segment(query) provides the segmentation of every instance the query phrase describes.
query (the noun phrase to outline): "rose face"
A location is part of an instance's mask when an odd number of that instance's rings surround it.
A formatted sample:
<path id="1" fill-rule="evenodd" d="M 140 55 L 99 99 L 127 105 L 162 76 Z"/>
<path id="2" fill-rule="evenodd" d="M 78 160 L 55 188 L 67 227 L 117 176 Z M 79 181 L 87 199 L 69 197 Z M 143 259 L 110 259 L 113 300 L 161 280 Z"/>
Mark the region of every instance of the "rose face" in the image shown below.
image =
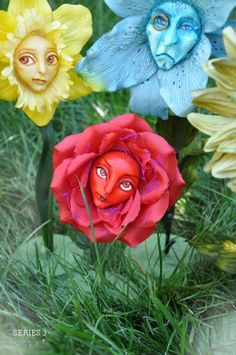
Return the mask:
<path id="1" fill-rule="evenodd" d="M 53 157 L 54 174 L 51 187 L 60 207 L 60 220 L 71 225 L 83 233 L 93 242 L 95 233 L 96 241 L 103 243 L 113 242 L 119 233 L 119 240 L 133 247 L 139 244 L 149 237 L 154 231 L 158 222 L 179 197 L 184 186 L 184 182 L 178 169 L 175 151 L 163 138 L 154 133 L 146 121 L 133 114 L 127 114 L 117 117 L 108 122 L 88 127 L 84 132 L 67 137 L 54 148 Z M 94 234 L 91 226 L 91 220 L 94 228 Z M 86 207 L 89 207 L 89 214 Z"/>
<path id="2" fill-rule="evenodd" d="M 92 167 L 89 181 L 94 203 L 98 208 L 105 208 L 128 200 L 135 192 L 138 186 L 140 173 L 139 171 L 139 167 L 135 160 L 123 152 L 108 152 L 97 159 L 94 163 Z"/>
<path id="3" fill-rule="evenodd" d="M 35 92 L 40 92 L 44 91 L 47 87 L 54 79 L 58 73 L 59 65 L 58 55 L 55 46 L 52 42 L 38 35 L 32 35 L 27 37 L 20 43 L 16 49 L 14 56 L 14 66 L 15 72 L 19 80 L 30 89 Z"/>
<path id="4" fill-rule="evenodd" d="M 188 53 L 192 50 L 199 40 L 201 28 L 201 24 L 197 13 L 193 7 L 185 3 L 179 1 L 175 2 L 170 2 L 166 1 L 152 12 L 151 18 L 147 26 L 146 30 L 148 37 L 151 51 L 155 61 L 160 69 L 167 70 L 171 69 L 176 64 L 186 57 Z"/>

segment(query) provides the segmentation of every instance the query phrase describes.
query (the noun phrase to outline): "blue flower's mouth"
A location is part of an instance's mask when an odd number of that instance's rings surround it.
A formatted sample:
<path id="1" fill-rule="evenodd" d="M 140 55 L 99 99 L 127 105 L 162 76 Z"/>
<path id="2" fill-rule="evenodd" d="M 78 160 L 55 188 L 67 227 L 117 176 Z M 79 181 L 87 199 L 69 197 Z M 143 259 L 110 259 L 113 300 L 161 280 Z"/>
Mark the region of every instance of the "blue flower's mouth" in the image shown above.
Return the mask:
<path id="1" fill-rule="evenodd" d="M 175 62 L 174 58 L 169 55 L 165 53 L 161 53 L 163 54 L 155 55 L 155 59 L 157 64 L 160 69 L 167 70 L 171 69 L 175 64 Z"/>

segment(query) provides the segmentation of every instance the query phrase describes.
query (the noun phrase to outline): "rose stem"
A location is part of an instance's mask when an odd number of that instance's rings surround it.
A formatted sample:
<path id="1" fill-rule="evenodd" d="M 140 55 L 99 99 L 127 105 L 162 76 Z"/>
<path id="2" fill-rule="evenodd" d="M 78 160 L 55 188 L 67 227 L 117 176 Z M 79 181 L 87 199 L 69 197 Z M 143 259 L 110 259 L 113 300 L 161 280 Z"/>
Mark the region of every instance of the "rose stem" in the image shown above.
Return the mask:
<path id="1" fill-rule="evenodd" d="M 36 180 L 36 197 L 37 205 L 39 212 L 41 224 L 43 225 L 42 228 L 43 238 L 45 246 L 51 251 L 53 251 L 53 213 L 52 206 L 53 208 L 52 199 L 52 193 L 50 189 L 50 185 L 52 177 L 52 151 L 54 140 L 54 132 L 51 124 L 48 125 L 40 128 L 39 126 L 43 142 L 43 146 L 39 164 L 38 169 Z"/>
<path id="2" fill-rule="evenodd" d="M 157 133 L 167 140 L 170 145 L 174 147 L 176 154 L 176 158 L 178 162 L 181 149 L 190 144 L 194 137 L 196 131 L 189 123 L 185 118 L 172 115 L 169 115 L 168 120 L 164 121 L 160 119 L 157 119 L 156 128 Z M 172 245 L 175 243 L 170 240 L 171 236 L 172 223 L 174 219 L 175 210 L 175 206 L 172 206 L 165 214 L 162 220 L 164 227 L 166 236 L 165 247 L 165 254 L 168 254 Z"/>

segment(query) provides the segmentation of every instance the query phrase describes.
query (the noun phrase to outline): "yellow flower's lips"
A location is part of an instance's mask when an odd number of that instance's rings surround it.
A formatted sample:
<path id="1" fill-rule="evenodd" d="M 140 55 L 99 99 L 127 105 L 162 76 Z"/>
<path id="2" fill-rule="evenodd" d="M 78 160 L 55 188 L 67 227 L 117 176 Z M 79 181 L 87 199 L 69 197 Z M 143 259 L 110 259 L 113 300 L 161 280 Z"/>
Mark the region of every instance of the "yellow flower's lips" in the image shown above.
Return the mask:
<path id="1" fill-rule="evenodd" d="M 46 84 L 48 81 L 44 79 L 36 78 L 31 79 L 39 84 Z"/>

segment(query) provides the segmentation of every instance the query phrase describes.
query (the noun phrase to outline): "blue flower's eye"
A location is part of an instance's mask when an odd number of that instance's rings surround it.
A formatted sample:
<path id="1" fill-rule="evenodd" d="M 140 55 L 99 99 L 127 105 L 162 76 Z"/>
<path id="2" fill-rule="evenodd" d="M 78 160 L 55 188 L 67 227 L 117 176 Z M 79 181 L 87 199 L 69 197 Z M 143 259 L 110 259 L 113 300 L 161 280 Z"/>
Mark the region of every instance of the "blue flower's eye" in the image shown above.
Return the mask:
<path id="1" fill-rule="evenodd" d="M 183 30 L 190 31 L 194 30 L 193 29 L 193 25 L 192 25 L 189 23 L 182 23 L 179 28 Z"/>
<path id="2" fill-rule="evenodd" d="M 167 28 L 169 24 L 169 20 L 167 16 L 163 14 L 157 14 L 153 16 L 152 20 L 152 24 L 154 28 L 155 29 L 159 31 L 161 31 Z"/>

